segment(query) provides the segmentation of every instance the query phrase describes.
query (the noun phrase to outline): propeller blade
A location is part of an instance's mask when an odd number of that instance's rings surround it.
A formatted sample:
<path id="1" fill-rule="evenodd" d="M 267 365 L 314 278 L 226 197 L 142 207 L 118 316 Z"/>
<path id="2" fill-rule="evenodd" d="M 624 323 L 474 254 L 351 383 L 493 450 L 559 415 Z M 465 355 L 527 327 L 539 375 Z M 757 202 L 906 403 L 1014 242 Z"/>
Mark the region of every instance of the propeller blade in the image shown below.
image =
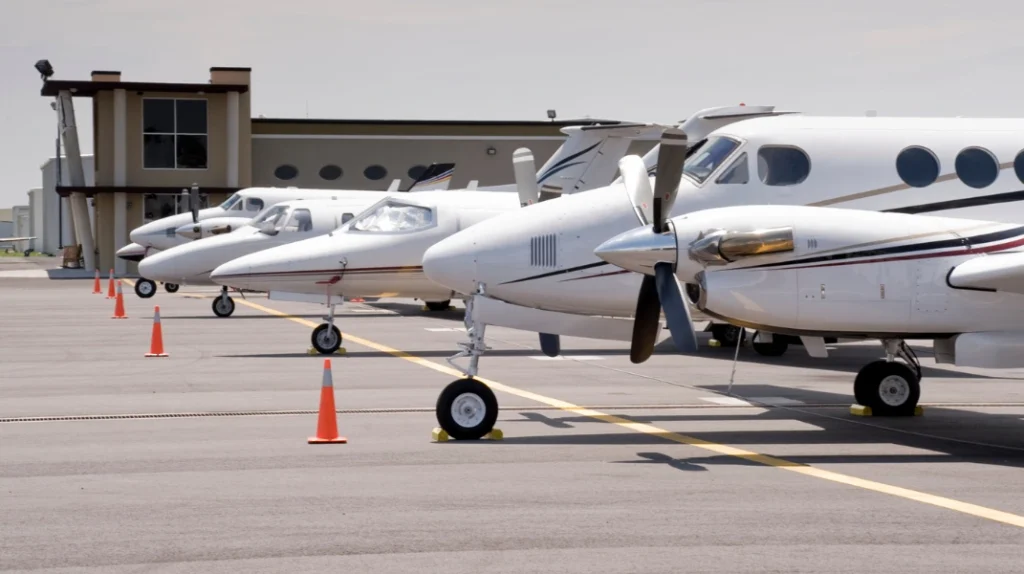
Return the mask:
<path id="1" fill-rule="evenodd" d="M 537 178 L 535 164 L 533 155 L 530 149 L 526 148 L 518 148 L 513 155 L 513 162 L 514 174 L 516 186 L 520 200 L 521 208 L 538 202 L 540 194 Z"/>
<path id="2" fill-rule="evenodd" d="M 651 222 L 653 193 L 646 167 L 642 159 L 635 155 L 629 155 L 620 159 L 618 165 L 622 180 L 641 225 L 647 225 Z"/>
<path id="3" fill-rule="evenodd" d="M 539 333 L 539 338 L 542 352 L 549 357 L 557 357 L 560 353 L 560 338 L 558 334 Z"/>
<path id="4" fill-rule="evenodd" d="M 680 288 L 671 264 L 664 262 L 660 262 L 655 265 L 655 274 L 654 278 L 661 307 L 664 311 L 669 329 L 676 347 L 681 354 L 693 354 L 698 352 L 698 343 L 687 304 L 683 301 Z"/>
<path id="5" fill-rule="evenodd" d="M 683 172 L 683 167 L 687 154 L 687 137 L 684 131 L 674 128 L 664 130 L 659 146 L 657 173 L 653 194 L 652 221 L 655 233 L 663 233 L 666 229 L 665 222 L 666 216 L 671 210 Z"/>
<path id="6" fill-rule="evenodd" d="M 193 223 L 198 223 L 199 219 L 198 215 L 199 209 L 199 188 L 194 183 L 189 192 L 190 207 L 192 214 Z"/>
<path id="7" fill-rule="evenodd" d="M 637 300 L 630 354 L 630 361 L 636 364 L 644 362 L 652 355 L 660 324 L 660 305 L 658 291 L 654 276 L 644 275 Z"/>

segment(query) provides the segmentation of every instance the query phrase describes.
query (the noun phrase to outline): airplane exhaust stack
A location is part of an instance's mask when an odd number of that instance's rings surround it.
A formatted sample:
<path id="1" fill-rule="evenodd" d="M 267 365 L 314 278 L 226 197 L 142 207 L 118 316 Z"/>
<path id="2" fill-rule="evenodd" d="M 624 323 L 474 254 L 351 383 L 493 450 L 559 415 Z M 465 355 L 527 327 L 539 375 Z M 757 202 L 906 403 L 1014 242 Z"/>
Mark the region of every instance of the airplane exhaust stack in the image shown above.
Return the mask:
<path id="1" fill-rule="evenodd" d="M 333 383 L 330 359 L 325 358 L 316 436 L 308 438 L 308 444 L 342 444 L 347 443 L 347 438 L 339 436 L 337 425 Z"/>
<path id="2" fill-rule="evenodd" d="M 117 319 L 124 319 L 128 318 L 125 312 L 124 305 L 121 280 L 117 280 L 115 308 L 112 318 Z"/>
<path id="3" fill-rule="evenodd" d="M 154 311 L 154 319 L 152 331 L 150 352 L 145 355 L 147 357 L 165 357 L 169 356 L 164 352 L 160 315 L 160 310 L 159 306 L 155 306 Z"/>

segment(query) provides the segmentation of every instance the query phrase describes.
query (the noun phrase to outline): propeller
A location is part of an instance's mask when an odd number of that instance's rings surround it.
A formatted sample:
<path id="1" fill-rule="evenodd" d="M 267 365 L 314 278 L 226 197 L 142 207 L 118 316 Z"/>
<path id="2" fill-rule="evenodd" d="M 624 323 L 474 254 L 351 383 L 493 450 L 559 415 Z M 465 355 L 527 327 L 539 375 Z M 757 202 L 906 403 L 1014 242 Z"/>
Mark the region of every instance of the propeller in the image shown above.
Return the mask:
<path id="1" fill-rule="evenodd" d="M 199 219 L 199 188 L 197 184 L 193 184 L 190 189 L 189 192 L 190 207 L 192 215 L 193 223 L 198 223 Z"/>
<path id="2" fill-rule="evenodd" d="M 644 275 L 638 295 L 630 353 L 632 363 L 642 363 L 651 356 L 658 334 L 660 314 L 663 310 L 674 342 L 680 353 L 696 353 L 697 342 L 688 308 L 684 300 L 674 271 L 675 261 L 658 261 L 653 265 L 654 275 Z M 670 231 L 667 216 L 671 211 L 682 175 L 683 166 L 687 153 L 687 139 L 684 131 L 671 127 L 662 133 L 654 189 L 651 191 L 646 169 L 639 157 L 625 158 L 619 163 L 624 182 L 641 222 L 645 224 L 646 206 L 640 200 L 651 196 L 650 218 L 651 232 L 660 235 Z"/>

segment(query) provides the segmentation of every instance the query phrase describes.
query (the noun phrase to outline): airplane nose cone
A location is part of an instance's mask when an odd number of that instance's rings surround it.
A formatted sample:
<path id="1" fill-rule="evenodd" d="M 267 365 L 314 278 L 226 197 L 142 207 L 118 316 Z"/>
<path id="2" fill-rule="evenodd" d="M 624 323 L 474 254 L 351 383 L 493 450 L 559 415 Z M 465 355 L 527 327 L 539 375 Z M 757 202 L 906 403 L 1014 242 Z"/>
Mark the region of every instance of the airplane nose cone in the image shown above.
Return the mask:
<path id="1" fill-rule="evenodd" d="M 650 225 L 625 232 L 614 237 L 597 247 L 594 252 L 598 257 L 609 263 L 630 271 L 651 275 L 655 264 L 661 262 L 676 263 L 677 257 L 676 238 L 674 232 L 655 233 Z"/>
<path id="2" fill-rule="evenodd" d="M 139 275 L 148 279 L 162 281 L 168 281 L 172 282 L 182 278 L 181 274 L 178 271 L 176 263 L 178 259 L 173 252 L 160 252 L 145 258 L 138 263 L 138 271 Z"/>
<path id="3" fill-rule="evenodd" d="M 472 249 L 472 245 L 468 245 L 464 240 L 456 235 L 439 242 L 427 249 L 424 254 L 422 262 L 424 273 L 428 279 L 438 284 L 460 293 L 467 294 L 473 292 L 476 280 L 476 260 Z"/>
<path id="4" fill-rule="evenodd" d="M 116 252 L 116 256 L 124 260 L 136 262 L 142 261 L 146 255 L 147 249 L 141 245 L 134 242 L 123 247 Z"/>
<path id="5" fill-rule="evenodd" d="M 248 282 L 247 278 L 252 268 L 250 256 L 244 256 L 220 265 L 211 272 L 210 278 L 214 283 L 241 288 L 246 288 Z"/>

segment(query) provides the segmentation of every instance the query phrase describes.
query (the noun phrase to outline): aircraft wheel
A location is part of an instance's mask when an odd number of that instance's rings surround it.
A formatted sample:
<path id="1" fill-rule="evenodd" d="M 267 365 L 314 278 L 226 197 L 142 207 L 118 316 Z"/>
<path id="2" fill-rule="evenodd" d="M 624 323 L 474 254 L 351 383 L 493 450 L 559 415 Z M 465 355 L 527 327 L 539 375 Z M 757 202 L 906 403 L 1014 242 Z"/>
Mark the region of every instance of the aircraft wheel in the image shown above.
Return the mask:
<path id="1" fill-rule="evenodd" d="M 881 416 L 913 416 L 920 397 L 920 382 L 915 372 L 903 363 L 880 360 L 869 364 L 860 370 L 854 382 L 854 396 L 858 403 L 871 408 L 874 415 Z"/>
<path id="2" fill-rule="evenodd" d="M 724 346 L 735 346 L 740 336 L 740 328 L 729 324 L 713 324 L 711 327 L 712 336 Z M 744 332 L 744 340 L 746 336 Z"/>
<path id="3" fill-rule="evenodd" d="M 156 284 L 152 280 L 144 279 L 139 279 L 136 283 L 134 289 L 137 296 L 144 299 L 153 297 L 157 290 Z"/>
<path id="4" fill-rule="evenodd" d="M 165 290 L 169 293 L 175 293 L 179 290 L 180 286 L 177 284 L 169 283 L 165 283 L 164 286 Z"/>
<path id="5" fill-rule="evenodd" d="M 232 315 L 235 309 L 235 304 L 232 298 L 228 297 L 217 296 L 212 303 L 212 309 L 214 314 L 218 317 L 228 317 Z"/>
<path id="6" fill-rule="evenodd" d="M 464 378 L 450 383 L 439 395 L 436 406 L 436 416 L 441 428 L 447 432 L 449 436 L 457 440 L 479 440 L 492 430 L 498 415 L 498 402 L 492 390 L 481 382 L 471 378 Z"/>
<path id="7" fill-rule="evenodd" d="M 311 340 L 312 346 L 321 354 L 330 355 L 336 352 L 340 347 L 342 343 L 342 336 L 340 330 L 336 327 L 327 323 L 322 323 L 315 328 L 312 333 Z"/>
<path id="8" fill-rule="evenodd" d="M 447 311 L 450 306 L 450 300 L 443 301 L 426 301 L 425 304 L 428 310 L 434 312 Z"/>
<path id="9" fill-rule="evenodd" d="M 780 335 L 774 335 L 771 342 L 759 342 L 756 333 L 752 340 L 752 346 L 755 352 L 762 356 L 771 357 L 776 357 L 785 354 L 788 349 L 789 343 Z"/>

